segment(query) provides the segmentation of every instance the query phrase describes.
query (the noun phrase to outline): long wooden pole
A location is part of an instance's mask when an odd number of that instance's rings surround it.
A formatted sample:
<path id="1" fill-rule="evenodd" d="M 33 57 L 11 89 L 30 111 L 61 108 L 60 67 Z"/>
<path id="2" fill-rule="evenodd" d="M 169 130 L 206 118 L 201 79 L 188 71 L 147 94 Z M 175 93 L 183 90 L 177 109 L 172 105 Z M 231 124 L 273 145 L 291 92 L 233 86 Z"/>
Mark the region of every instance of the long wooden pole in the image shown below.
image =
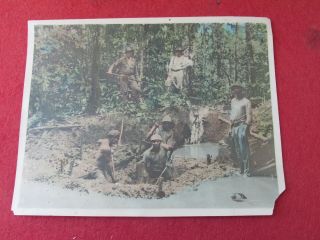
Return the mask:
<path id="1" fill-rule="evenodd" d="M 115 166 L 113 157 L 113 153 L 111 153 L 112 167 L 113 172 L 113 176 L 114 180 L 116 179 L 115 174 Z"/>
<path id="2" fill-rule="evenodd" d="M 107 73 L 107 74 L 120 77 L 128 77 L 129 80 L 131 80 L 139 82 L 139 80 L 138 80 L 134 77 L 123 74 L 109 73 Z"/>
<path id="3" fill-rule="evenodd" d="M 121 141 L 123 132 L 124 122 L 122 118 L 120 133 L 118 143 L 118 145 L 121 145 Z"/>
<path id="4" fill-rule="evenodd" d="M 122 118 L 122 120 L 120 132 L 118 143 L 118 145 L 121 145 L 121 141 L 123 130 L 123 125 L 124 123 Z M 114 179 L 116 179 L 115 174 L 116 174 L 115 169 L 115 165 L 114 161 L 113 154 L 111 154 L 112 165 L 113 175 Z"/>

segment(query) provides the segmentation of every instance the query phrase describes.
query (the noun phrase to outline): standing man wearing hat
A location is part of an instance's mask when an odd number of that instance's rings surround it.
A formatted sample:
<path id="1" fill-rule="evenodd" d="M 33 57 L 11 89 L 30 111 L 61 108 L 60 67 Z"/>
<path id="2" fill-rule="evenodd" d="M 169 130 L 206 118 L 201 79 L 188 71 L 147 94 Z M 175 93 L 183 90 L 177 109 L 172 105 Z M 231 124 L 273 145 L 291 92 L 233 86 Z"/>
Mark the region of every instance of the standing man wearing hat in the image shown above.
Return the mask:
<path id="1" fill-rule="evenodd" d="M 141 88 L 140 85 L 140 81 L 138 80 L 138 76 L 137 65 L 136 60 L 134 56 L 134 52 L 133 48 L 129 47 L 128 46 L 125 50 L 125 56 L 119 59 L 110 66 L 107 72 L 108 74 L 112 75 L 119 76 L 119 81 L 120 89 L 123 99 L 126 100 L 128 99 L 128 91 L 132 91 L 134 95 L 135 96 L 140 97 Z"/>
<path id="2" fill-rule="evenodd" d="M 231 101 L 231 111 L 230 115 L 231 125 L 231 130 L 232 144 L 234 148 L 236 155 L 237 159 L 240 163 L 241 169 L 241 173 L 245 176 L 250 176 L 249 160 L 250 162 L 250 152 L 248 139 L 249 131 L 249 127 L 251 123 L 252 118 L 251 107 L 251 102 L 244 95 L 244 88 L 240 85 L 233 85 L 231 88 L 233 98 Z"/>
<path id="3" fill-rule="evenodd" d="M 98 142 L 100 145 L 99 150 L 99 154 L 97 158 L 97 163 L 98 167 L 102 172 L 105 178 L 107 179 L 107 175 L 111 176 L 112 182 L 116 182 L 116 180 L 114 174 L 114 170 L 113 153 L 114 149 L 117 144 L 119 140 L 120 132 L 117 130 L 111 130 L 107 135 L 107 139 L 99 139 Z"/>
<path id="4" fill-rule="evenodd" d="M 171 57 L 170 62 L 168 68 L 168 76 L 164 84 L 168 87 L 172 87 L 172 86 L 177 89 L 182 90 L 185 86 L 186 71 L 187 67 L 192 67 L 193 65 L 193 61 L 188 57 L 183 54 L 184 50 L 182 47 L 176 47 L 174 51 L 174 56 Z"/>
<path id="5" fill-rule="evenodd" d="M 170 116 L 166 115 L 167 116 L 164 116 L 161 122 L 161 124 L 155 123 L 147 135 L 147 140 L 150 139 L 153 134 L 158 134 L 161 136 L 162 140 L 162 142 L 168 145 L 173 148 L 175 147 L 176 143 L 175 139 L 174 138 L 174 123 Z"/>
<path id="6" fill-rule="evenodd" d="M 158 134 L 153 134 L 150 139 L 152 143 L 152 145 L 149 149 L 144 152 L 143 157 L 143 161 L 150 180 L 155 180 L 160 177 L 161 177 L 161 174 L 166 179 L 170 178 L 169 172 L 165 171 L 168 161 L 168 157 L 167 152 L 171 149 L 168 145 L 163 143 L 162 141 L 162 137 Z"/>

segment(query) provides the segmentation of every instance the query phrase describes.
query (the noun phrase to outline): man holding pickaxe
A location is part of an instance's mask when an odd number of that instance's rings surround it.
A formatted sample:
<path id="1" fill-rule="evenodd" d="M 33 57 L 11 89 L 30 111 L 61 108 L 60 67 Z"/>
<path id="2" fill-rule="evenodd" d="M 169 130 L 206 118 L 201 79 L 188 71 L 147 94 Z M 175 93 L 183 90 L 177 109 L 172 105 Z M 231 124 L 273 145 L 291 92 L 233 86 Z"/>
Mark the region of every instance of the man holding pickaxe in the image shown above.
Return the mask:
<path id="1" fill-rule="evenodd" d="M 128 100 L 128 92 L 131 91 L 134 97 L 140 98 L 141 91 L 140 80 L 138 80 L 138 76 L 137 65 L 136 60 L 134 56 L 134 52 L 133 48 L 129 47 L 128 46 L 125 50 L 125 55 L 112 64 L 109 68 L 107 72 L 107 74 L 117 77 L 118 77 L 119 81 L 120 90 L 122 95 L 123 100 Z"/>
<path id="2" fill-rule="evenodd" d="M 174 136 L 174 123 L 172 119 L 169 115 L 165 115 L 167 116 L 164 116 L 161 122 L 161 124 L 155 123 L 148 133 L 147 136 L 146 140 L 148 141 L 151 137 L 151 136 L 155 134 L 159 134 L 162 138 L 162 142 L 166 144 L 171 146 L 173 148 L 175 147 L 176 143 Z"/>

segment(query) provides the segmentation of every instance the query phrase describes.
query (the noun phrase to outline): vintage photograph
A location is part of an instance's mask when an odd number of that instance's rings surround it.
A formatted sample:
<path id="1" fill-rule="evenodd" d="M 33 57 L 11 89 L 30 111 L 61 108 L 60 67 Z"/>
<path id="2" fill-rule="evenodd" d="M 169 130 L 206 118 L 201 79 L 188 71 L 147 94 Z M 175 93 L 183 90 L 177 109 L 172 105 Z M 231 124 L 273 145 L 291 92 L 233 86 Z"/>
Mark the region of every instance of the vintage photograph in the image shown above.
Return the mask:
<path id="1" fill-rule="evenodd" d="M 126 216 L 199 216 L 230 215 L 271 215 L 277 198 L 284 189 L 280 135 L 273 57 L 272 35 L 270 21 L 264 18 L 180 18 L 30 21 L 27 64 L 20 134 L 18 163 L 14 199 L 12 207 L 15 214 L 22 215 Z"/>

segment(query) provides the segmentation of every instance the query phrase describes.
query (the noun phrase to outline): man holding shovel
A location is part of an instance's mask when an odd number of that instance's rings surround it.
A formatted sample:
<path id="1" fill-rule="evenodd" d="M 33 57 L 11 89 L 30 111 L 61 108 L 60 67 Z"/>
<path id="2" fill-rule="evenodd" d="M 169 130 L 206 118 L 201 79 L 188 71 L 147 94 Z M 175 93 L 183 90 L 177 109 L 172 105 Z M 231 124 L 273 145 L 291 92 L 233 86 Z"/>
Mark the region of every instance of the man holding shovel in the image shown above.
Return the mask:
<path id="1" fill-rule="evenodd" d="M 161 136 L 162 140 L 162 142 L 172 147 L 173 149 L 176 145 L 176 142 L 174 136 L 174 123 L 172 119 L 169 115 L 165 115 L 167 116 L 164 116 L 161 122 L 161 124 L 155 123 L 148 133 L 147 136 L 146 140 L 149 140 L 154 134 L 158 134 Z"/>

